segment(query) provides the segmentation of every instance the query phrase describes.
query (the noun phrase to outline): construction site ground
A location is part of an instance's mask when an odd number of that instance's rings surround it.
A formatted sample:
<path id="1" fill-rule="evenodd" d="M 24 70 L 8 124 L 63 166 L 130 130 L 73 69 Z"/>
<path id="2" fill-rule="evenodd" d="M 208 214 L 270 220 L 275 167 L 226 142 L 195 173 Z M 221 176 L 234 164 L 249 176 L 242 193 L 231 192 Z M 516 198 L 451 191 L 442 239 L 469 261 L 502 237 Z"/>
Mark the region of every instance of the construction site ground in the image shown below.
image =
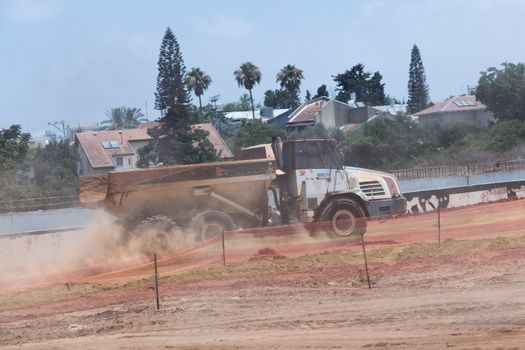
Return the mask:
<path id="1" fill-rule="evenodd" d="M 413 216 L 387 222 L 371 223 L 366 238 L 372 289 L 368 289 L 360 241 L 355 237 L 350 244 L 331 241 L 283 242 L 266 238 L 253 249 L 244 249 L 250 243 L 242 242 L 230 253 L 232 257 L 225 267 L 218 261 L 182 270 L 173 268 L 173 259 L 160 260 L 160 311 L 155 310 L 155 295 L 149 265 L 88 275 L 72 283 L 57 283 L 20 290 L 4 290 L 0 295 L 0 349 L 359 349 L 525 349 L 525 199 L 450 210 L 443 214 L 443 239 L 439 247 L 436 235 L 435 213 Z M 312 249 L 300 255 L 298 247 Z M 344 249 L 331 249 L 334 244 L 344 245 Z"/>

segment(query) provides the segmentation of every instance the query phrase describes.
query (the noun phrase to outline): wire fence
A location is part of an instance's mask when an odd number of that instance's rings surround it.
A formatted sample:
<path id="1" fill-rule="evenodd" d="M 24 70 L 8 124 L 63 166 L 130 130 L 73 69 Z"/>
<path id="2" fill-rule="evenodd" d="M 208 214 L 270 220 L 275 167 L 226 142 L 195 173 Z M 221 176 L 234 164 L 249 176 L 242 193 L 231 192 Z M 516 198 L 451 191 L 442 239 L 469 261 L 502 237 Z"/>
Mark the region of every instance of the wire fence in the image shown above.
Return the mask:
<path id="1" fill-rule="evenodd" d="M 80 202 L 78 196 L 58 196 L 54 197 L 47 197 L 33 198 L 14 200 L 0 201 L 0 213 L 27 212 L 41 210 L 49 210 L 67 208 L 76 207 L 80 206 Z"/>
<path id="2" fill-rule="evenodd" d="M 390 172 L 400 180 L 408 180 L 434 177 L 455 176 L 468 176 L 480 174 L 500 172 L 508 172 L 525 169 L 525 160 L 514 160 L 512 161 L 500 161 L 484 163 L 480 163 L 467 165 L 437 166 L 394 170 Z"/>
<path id="3" fill-rule="evenodd" d="M 366 288 L 365 270 L 363 264 L 364 241 L 369 257 L 372 286 L 381 274 L 380 263 L 401 264 L 403 259 L 420 255 L 429 257 L 448 247 L 449 242 L 469 241 L 469 247 L 475 247 L 475 241 L 498 238 L 507 239 L 525 236 L 525 200 L 513 200 L 484 205 L 450 209 L 438 208 L 430 212 L 380 220 L 368 220 L 363 242 L 360 235 L 336 239 L 307 225 L 294 225 L 230 231 L 171 253 L 156 252 L 156 274 L 153 255 L 115 254 L 117 245 L 105 242 L 88 246 L 90 232 L 84 233 L 80 242 L 78 233 L 63 233 L 52 235 L 3 239 L 0 246 L 0 264 L 10 262 L 9 271 L 2 272 L 0 280 L 0 310 L 27 307 L 27 303 L 44 308 L 52 308 L 54 298 L 81 302 L 86 295 L 90 295 L 89 302 L 96 306 L 103 306 L 123 300 L 136 299 L 155 299 L 155 292 L 159 292 L 161 308 L 163 299 L 184 285 L 210 283 L 215 280 L 232 278 L 237 283 L 244 280 L 266 285 L 273 278 L 285 284 L 325 268 L 334 268 L 346 271 L 344 277 L 355 280 L 357 285 Z M 1 297 L 20 290 L 33 291 L 35 297 L 19 302 L 12 298 L 7 306 Z M 44 287 L 53 289 L 53 298 L 39 290 Z M 75 236 L 67 244 L 65 235 Z M 124 248 L 128 242 L 117 242 Z"/>

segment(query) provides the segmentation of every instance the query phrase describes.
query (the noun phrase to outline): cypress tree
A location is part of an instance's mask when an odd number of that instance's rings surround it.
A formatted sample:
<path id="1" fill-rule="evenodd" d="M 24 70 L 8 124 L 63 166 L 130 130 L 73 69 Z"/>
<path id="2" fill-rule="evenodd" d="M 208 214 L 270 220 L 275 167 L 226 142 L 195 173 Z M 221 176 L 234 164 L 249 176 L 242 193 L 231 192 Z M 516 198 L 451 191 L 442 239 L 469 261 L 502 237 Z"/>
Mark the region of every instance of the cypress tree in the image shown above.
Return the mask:
<path id="1" fill-rule="evenodd" d="M 429 106 L 429 95 L 427 82 L 423 64 L 418 47 L 415 44 L 412 49 L 410 66 L 409 70 L 408 93 L 407 111 L 412 114 L 421 111 Z"/>
<path id="2" fill-rule="evenodd" d="M 170 129 L 176 126 L 186 128 L 191 126 L 190 114 L 189 113 L 190 95 L 185 83 L 186 71 L 179 44 L 171 29 L 168 27 L 163 38 L 159 54 L 157 84 L 155 96 L 155 108 L 162 111 L 163 114 L 160 120 L 164 126 Z"/>
<path id="3" fill-rule="evenodd" d="M 180 48 L 176 38 L 168 26 L 164 35 L 161 46 L 158 63 L 157 90 L 155 94 L 155 108 L 161 111 L 160 128 L 154 128 L 147 130 L 152 139 L 151 144 L 139 149 L 139 160 L 137 164 L 140 167 L 146 167 L 152 164 L 184 164 L 214 161 L 218 159 L 215 149 L 208 139 L 208 133 L 201 129 L 193 129 L 192 124 L 196 123 L 196 116 L 191 110 L 190 105 L 191 99 L 186 84 L 186 71 Z"/>

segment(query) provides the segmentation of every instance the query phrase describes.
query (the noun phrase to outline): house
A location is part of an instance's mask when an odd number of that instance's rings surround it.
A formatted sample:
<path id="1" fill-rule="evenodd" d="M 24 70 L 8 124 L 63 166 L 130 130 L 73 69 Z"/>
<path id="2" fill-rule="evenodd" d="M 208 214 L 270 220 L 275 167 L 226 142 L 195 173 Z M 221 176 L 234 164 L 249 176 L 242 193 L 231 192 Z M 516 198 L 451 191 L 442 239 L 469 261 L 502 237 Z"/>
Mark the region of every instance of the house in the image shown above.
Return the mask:
<path id="1" fill-rule="evenodd" d="M 78 146 L 78 151 L 79 157 L 77 171 L 79 176 L 88 175 L 104 174 L 115 170 L 136 168 L 136 163 L 138 159 L 138 150 L 149 143 L 151 139 L 147 132 L 148 128 L 158 125 L 158 122 L 150 122 L 133 129 L 93 131 L 80 132 L 75 135 Z M 197 124 L 193 127 L 203 129 L 209 132 L 208 138 L 219 154 L 221 158 L 226 159 L 233 158 L 233 154 L 212 124 L 209 123 L 205 124 Z"/>
<path id="2" fill-rule="evenodd" d="M 346 133 L 358 131 L 364 125 L 383 118 L 392 119 L 401 114 L 406 114 L 407 112 L 406 104 L 396 104 L 392 103 L 388 105 L 384 105 L 368 107 L 368 106 L 356 108 L 350 111 L 349 123 L 346 124 L 339 127 L 339 129 Z"/>
<path id="3" fill-rule="evenodd" d="M 400 112 L 406 113 L 406 106 L 393 104 L 385 106 L 366 106 L 361 102 L 350 101 L 349 104 L 322 96 L 311 100 L 304 103 L 291 113 L 286 124 L 287 131 L 300 131 L 306 127 L 321 124 L 328 128 L 338 128 L 344 132 L 350 132 L 356 130 L 366 123 L 381 117 L 393 117 Z"/>
<path id="4" fill-rule="evenodd" d="M 491 113 L 487 110 L 485 105 L 478 101 L 474 95 L 467 96 L 462 96 L 452 97 L 443 101 L 435 102 L 434 105 L 417 113 L 415 113 L 421 123 L 428 123 L 426 124 L 437 123 L 443 125 L 447 125 L 458 122 L 467 123 L 480 127 L 488 127 L 490 124 L 495 122 L 495 119 Z"/>
<path id="5" fill-rule="evenodd" d="M 317 98 L 307 101 L 300 105 L 295 111 L 291 113 L 286 124 L 287 130 L 290 131 L 300 131 L 306 127 L 321 124 L 328 128 L 333 127 L 338 127 L 349 122 L 349 111 L 358 105 L 345 103 L 322 96 Z"/>

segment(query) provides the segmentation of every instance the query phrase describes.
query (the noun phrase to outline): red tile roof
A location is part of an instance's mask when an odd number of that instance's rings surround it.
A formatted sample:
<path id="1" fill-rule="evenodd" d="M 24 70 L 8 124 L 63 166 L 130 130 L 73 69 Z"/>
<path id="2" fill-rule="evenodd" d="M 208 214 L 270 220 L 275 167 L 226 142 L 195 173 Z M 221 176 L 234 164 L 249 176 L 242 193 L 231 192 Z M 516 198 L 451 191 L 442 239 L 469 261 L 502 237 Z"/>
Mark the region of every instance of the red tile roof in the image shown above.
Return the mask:
<path id="1" fill-rule="evenodd" d="M 317 98 L 313 100 L 302 105 L 295 111 L 290 115 L 289 120 L 287 124 L 314 123 L 316 114 L 318 113 L 320 109 L 324 108 L 330 100 L 327 98 Z"/>
<path id="2" fill-rule="evenodd" d="M 459 96 L 450 98 L 444 101 L 437 102 L 432 106 L 426 109 L 416 113 L 414 113 L 418 116 L 423 116 L 437 113 L 452 112 L 472 111 L 477 110 L 486 110 L 486 106 L 482 103 L 476 100 L 476 98 L 473 94 L 469 96 Z"/>
<path id="3" fill-rule="evenodd" d="M 220 135 L 213 125 L 214 124 L 208 123 L 203 124 L 196 124 L 192 127 L 203 129 L 209 132 L 208 138 L 213 145 L 216 151 L 217 151 L 221 158 L 233 158 L 233 154 Z"/>
<path id="4" fill-rule="evenodd" d="M 94 131 L 76 133 L 76 136 L 90 163 L 93 168 L 103 168 L 115 166 L 112 156 L 117 154 L 121 155 L 134 154 L 134 150 L 130 147 L 130 142 L 137 141 L 144 141 L 152 139 L 147 132 L 148 128 L 160 125 L 158 122 L 149 122 L 151 123 L 142 124 L 138 127 L 134 129 Z M 222 158 L 232 158 L 233 154 L 217 131 L 211 123 L 205 124 L 195 124 L 194 127 L 203 129 L 209 132 L 208 138 Z M 105 149 L 102 144 L 104 142 L 110 142 L 115 140 L 118 144 L 118 147 Z"/>

